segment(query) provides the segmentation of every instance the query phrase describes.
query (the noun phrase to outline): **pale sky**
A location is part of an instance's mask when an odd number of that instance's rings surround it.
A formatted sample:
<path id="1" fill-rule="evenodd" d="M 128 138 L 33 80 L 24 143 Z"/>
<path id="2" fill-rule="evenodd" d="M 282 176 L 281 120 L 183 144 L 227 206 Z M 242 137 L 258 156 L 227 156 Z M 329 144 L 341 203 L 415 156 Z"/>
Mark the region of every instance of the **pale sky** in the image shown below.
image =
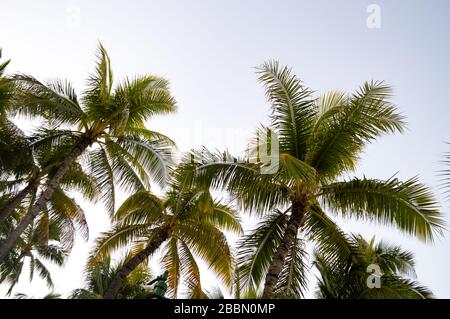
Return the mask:
<path id="1" fill-rule="evenodd" d="M 244 150 L 249 136 L 260 123 L 266 123 L 269 110 L 261 85 L 257 83 L 253 67 L 271 58 L 292 67 L 295 74 L 318 94 L 334 88 L 351 92 L 366 80 L 385 80 L 395 88 L 394 101 L 408 118 L 409 129 L 405 134 L 385 137 L 367 148 L 356 175 L 386 179 L 397 172 L 399 177 L 408 178 L 417 175 L 435 191 L 447 219 L 450 202 L 445 200 L 440 185 L 438 173 L 443 167 L 440 162 L 450 147 L 444 141 L 450 141 L 448 89 L 450 69 L 449 20 L 450 1 L 361 1 L 249 1 L 230 0 L 214 1 L 35 1 L 1 0 L 0 5 L 0 44 L 5 57 L 12 59 L 8 72 L 24 72 L 43 80 L 57 77 L 70 79 L 81 92 L 88 74 L 92 71 L 97 42 L 101 41 L 110 54 L 116 79 L 146 73 L 161 75 L 170 80 L 172 91 L 178 102 L 178 113 L 154 119 L 149 126 L 172 137 L 182 151 L 203 145 L 211 148 L 228 149 L 236 154 Z M 439 297 L 450 298 L 450 246 L 447 234 L 432 245 L 426 245 L 397 231 L 358 222 L 340 221 L 343 229 L 391 241 L 416 254 L 418 279 Z M 82 286 L 82 272 L 89 245 L 79 242 L 64 269 L 52 268 L 56 291 L 65 294 Z M 82 203 L 87 213 L 92 241 L 100 231 L 108 228 L 107 216 L 100 205 L 93 206 Z M 15 291 L 41 296 L 49 291 L 38 279 L 31 284 L 24 277 Z M 380 28 L 368 28 L 368 6 L 375 3 L 380 9 Z M 212 280 L 210 274 L 205 274 L 205 285 Z M 7 289 L 0 287 L 0 297 Z"/>

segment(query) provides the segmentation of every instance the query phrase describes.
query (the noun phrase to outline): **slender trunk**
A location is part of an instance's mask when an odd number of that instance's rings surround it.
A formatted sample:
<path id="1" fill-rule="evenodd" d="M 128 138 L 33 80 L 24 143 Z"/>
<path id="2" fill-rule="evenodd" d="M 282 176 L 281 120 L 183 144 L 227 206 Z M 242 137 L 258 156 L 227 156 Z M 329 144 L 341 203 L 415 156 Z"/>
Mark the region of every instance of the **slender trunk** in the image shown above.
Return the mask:
<path id="1" fill-rule="evenodd" d="M 89 139 L 83 139 L 67 156 L 58 168 L 56 172 L 51 178 L 47 184 L 46 188 L 32 207 L 22 219 L 14 231 L 9 234 L 9 235 L 0 247 L 0 264 L 2 263 L 9 252 L 14 246 L 19 238 L 25 230 L 33 221 L 38 215 L 42 211 L 46 208 L 46 204 L 51 198 L 55 190 L 59 185 L 61 180 L 71 164 L 78 158 L 91 143 Z"/>
<path id="2" fill-rule="evenodd" d="M 26 187 L 24 188 L 12 198 L 10 200 L 5 206 L 1 208 L 0 213 L 0 223 L 4 222 L 11 214 L 14 210 L 22 201 L 25 197 L 36 189 L 37 189 L 37 181 L 30 181 Z"/>
<path id="3" fill-rule="evenodd" d="M 273 258 L 265 279 L 265 283 L 262 298 L 267 299 L 272 297 L 273 291 L 278 281 L 279 276 L 283 268 L 285 260 L 288 254 L 290 248 L 296 239 L 299 228 L 303 225 L 306 208 L 306 202 L 303 198 L 301 200 L 292 200 L 292 211 L 289 220 L 288 220 L 285 232 L 281 242 Z"/>
<path id="4" fill-rule="evenodd" d="M 119 291 L 122 286 L 123 280 L 146 259 L 156 251 L 161 245 L 165 241 L 171 236 L 171 230 L 169 226 L 167 226 L 160 229 L 159 234 L 151 242 L 146 248 L 134 256 L 127 262 L 123 266 L 116 274 L 109 286 L 106 290 L 103 297 L 105 299 L 115 299 Z"/>

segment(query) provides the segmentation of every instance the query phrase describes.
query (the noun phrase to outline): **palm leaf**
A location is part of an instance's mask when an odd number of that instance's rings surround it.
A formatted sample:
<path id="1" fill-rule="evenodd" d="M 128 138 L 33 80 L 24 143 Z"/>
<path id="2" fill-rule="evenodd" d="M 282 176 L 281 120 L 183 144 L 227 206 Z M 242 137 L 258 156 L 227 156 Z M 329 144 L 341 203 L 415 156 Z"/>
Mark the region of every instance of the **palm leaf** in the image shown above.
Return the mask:
<path id="1" fill-rule="evenodd" d="M 288 220 L 288 216 L 279 211 L 275 212 L 264 217 L 250 234 L 243 237 L 237 246 L 240 247 L 237 257 L 238 262 L 240 289 L 245 292 L 247 290 L 257 290 L 262 282 L 270 265 L 272 259 L 281 241 Z"/>
<path id="2" fill-rule="evenodd" d="M 412 178 L 404 182 L 402 182 L 395 178 L 384 181 L 368 179 L 355 179 L 348 181 L 338 182 L 323 186 L 319 195 L 325 202 L 338 213 L 346 217 L 353 216 L 357 218 L 362 218 L 379 222 L 388 225 L 394 225 L 400 229 L 425 241 L 432 240 L 435 234 L 441 234 L 444 224 L 441 214 L 438 209 L 438 205 L 429 189 L 419 182 L 417 178 Z"/>
<path id="3" fill-rule="evenodd" d="M 178 288 L 180 281 L 181 262 L 178 250 L 178 240 L 173 236 L 166 245 L 164 249 L 165 253 L 161 261 L 163 267 L 168 273 L 168 277 L 167 282 L 169 290 L 168 289 L 168 294 L 176 298 L 178 292 Z"/>
<path id="4" fill-rule="evenodd" d="M 86 116 L 78 103 L 75 91 L 69 82 L 57 79 L 50 82 L 46 85 L 31 76 L 25 75 L 15 75 L 13 79 L 17 87 L 17 92 L 13 102 L 14 106 L 14 110 L 17 114 L 28 117 L 36 117 L 45 119 L 56 125 L 65 124 L 81 124 L 86 126 Z"/>
<path id="5" fill-rule="evenodd" d="M 146 225 L 150 225 L 158 221 L 161 221 L 162 215 L 165 209 L 164 204 L 159 198 L 147 191 L 140 191 L 128 197 L 118 209 L 115 215 L 115 220 L 120 221 L 126 225 L 137 225 L 141 224 Z"/>
<path id="6" fill-rule="evenodd" d="M 305 161 L 316 169 L 323 178 L 333 178 L 345 171 L 354 170 L 360 152 L 365 145 L 381 135 L 398 131 L 402 131 L 405 125 L 403 117 L 397 111 L 395 106 L 388 101 L 391 95 L 390 87 L 381 82 L 366 82 L 357 93 L 350 97 L 343 97 L 341 93 L 334 93 L 320 100 L 322 113 L 316 122 L 308 144 L 308 150 Z"/>
<path id="7" fill-rule="evenodd" d="M 233 258 L 225 235 L 216 228 L 208 223 L 201 223 L 189 221 L 185 221 L 180 225 L 176 236 L 185 242 L 193 253 L 204 260 L 224 284 L 231 289 L 233 273 Z"/>
<path id="8" fill-rule="evenodd" d="M 317 109 L 312 96 L 312 92 L 307 88 L 292 74 L 290 68 L 280 66 L 278 62 L 274 61 L 270 61 L 257 68 L 259 77 L 259 81 L 263 83 L 266 89 L 266 95 L 269 101 L 272 105 L 272 112 L 271 117 L 272 123 L 278 134 L 278 138 L 280 142 L 280 151 L 302 159 L 306 150 L 306 142 L 308 137 L 317 113 Z"/>
<path id="9" fill-rule="evenodd" d="M 101 193 L 100 200 L 104 203 L 108 213 L 111 218 L 113 218 L 115 209 L 115 196 L 114 177 L 113 170 L 108 159 L 106 152 L 103 148 L 99 148 L 90 151 L 86 154 L 84 162 L 88 165 L 88 174 L 92 176 L 97 180 L 99 188 L 101 189 Z"/>
<path id="10" fill-rule="evenodd" d="M 275 288 L 275 295 L 284 298 L 292 298 L 296 299 L 304 297 L 306 290 L 308 287 L 308 255 L 304 249 L 303 245 L 300 239 L 297 238 L 290 249 L 288 254 L 277 284 Z"/>

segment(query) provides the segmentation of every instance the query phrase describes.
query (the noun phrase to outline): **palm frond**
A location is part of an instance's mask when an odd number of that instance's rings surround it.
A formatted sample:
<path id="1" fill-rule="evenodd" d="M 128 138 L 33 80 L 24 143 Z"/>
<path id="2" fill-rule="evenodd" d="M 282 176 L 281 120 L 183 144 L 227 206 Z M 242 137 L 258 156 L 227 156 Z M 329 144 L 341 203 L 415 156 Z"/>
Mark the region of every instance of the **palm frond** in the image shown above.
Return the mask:
<path id="1" fill-rule="evenodd" d="M 132 168 L 133 158 L 117 144 L 111 141 L 105 141 L 105 150 L 110 160 L 111 166 L 114 176 L 122 190 L 133 193 L 149 188 L 150 184 L 147 174 L 144 168 L 139 165 L 135 165 Z"/>
<path id="2" fill-rule="evenodd" d="M 49 271 L 45 265 L 38 259 L 36 257 L 35 262 L 35 266 L 36 270 L 39 272 L 40 277 L 46 281 L 47 285 L 49 288 L 53 288 L 54 285 L 52 280 L 51 275 Z"/>
<path id="3" fill-rule="evenodd" d="M 42 246 L 38 246 L 37 245 L 36 250 L 39 256 L 51 262 L 56 265 L 60 266 L 64 265 L 65 261 L 66 261 L 68 256 L 67 251 L 58 245 L 50 244 L 51 245 Z"/>
<path id="4" fill-rule="evenodd" d="M 98 185 L 101 190 L 100 200 L 104 203 L 106 209 L 109 214 L 110 218 L 113 218 L 115 210 L 115 194 L 114 177 L 113 170 L 107 156 L 106 151 L 102 148 L 98 148 L 88 152 L 85 157 L 85 161 L 88 167 L 88 174 L 94 177 L 97 181 Z"/>
<path id="5" fill-rule="evenodd" d="M 216 227 L 208 223 L 201 223 L 189 221 L 183 221 L 178 230 L 177 236 L 186 243 L 193 254 L 201 258 L 205 261 L 218 277 L 230 290 L 232 289 L 233 273 L 233 258 L 225 235 Z"/>
<path id="6" fill-rule="evenodd" d="M 19 129 L 16 125 L 5 116 L 1 116 L 2 111 L 0 105 L 0 168 L 3 174 L 9 174 L 17 178 L 21 177 L 24 174 L 28 174 L 33 170 L 34 166 L 30 144 L 30 140 L 23 131 Z M 17 156 L 17 154 L 21 154 L 21 156 Z"/>
<path id="7" fill-rule="evenodd" d="M 365 145 L 381 135 L 389 133 L 402 132 L 405 126 L 403 116 L 398 113 L 396 108 L 389 100 L 391 93 L 390 87 L 381 82 L 366 82 L 353 96 L 345 97 L 340 93 L 333 93 L 320 100 L 322 113 L 315 123 L 313 131 L 308 141 L 308 149 L 305 161 L 316 169 L 323 178 L 334 178 L 345 171 L 354 170 L 358 159 L 359 154 Z"/>
<path id="8" fill-rule="evenodd" d="M 123 136 L 116 141 L 123 149 L 130 154 L 137 163 L 139 163 L 154 181 L 164 187 L 167 178 L 168 172 L 167 166 L 172 162 L 171 154 L 171 150 L 169 146 L 159 143 L 129 136 Z"/>
<path id="9" fill-rule="evenodd" d="M 257 68 L 260 82 L 264 84 L 267 98 L 272 105 L 272 113 L 271 115 L 272 125 L 276 130 L 280 144 L 280 150 L 302 160 L 306 151 L 306 142 L 308 138 L 317 113 L 317 109 L 312 95 L 312 91 L 304 86 L 295 76 L 291 74 L 291 70 L 287 67 L 280 66 L 277 61 L 269 61 Z"/>
<path id="10" fill-rule="evenodd" d="M 330 207 L 338 214 L 347 217 L 353 216 L 357 218 L 362 218 L 379 222 L 388 225 L 394 225 L 400 229 L 425 241 L 432 240 L 436 234 L 442 233 L 444 222 L 437 203 L 430 190 L 415 177 L 402 182 L 395 178 L 384 181 L 369 179 L 355 179 L 348 181 L 338 182 L 323 186 L 319 195 L 325 202 Z"/>
<path id="11" fill-rule="evenodd" d="M 189 284 L 190 292 L 190 296 L 192 299 L 196 299 L 203 294 L 201 283 L 200 275 L 200 271 L 196 261 L 194 257 L 186 243 L 181 240 L 179 242 L 179 256 L 181 268 L 180 269 L 184 280 Z"/>
<path id="12" fill-rule="evenodd" d="M 95 202 L 97 198 L 101 192 L 98 182 L 95 177 L 90 175 L 85 172 L 80 164 L 74 163 L 67 171 L 64 175 L 61 181 L 61 187 L 66 191 L 74 191 L 78 192 L 82 195 L 84 199 Z"/>
<path id="13" fill-rule="evenodd" d="M 169 90 L 168 81 L 162 78 L 147 75 L 145 76 L 138 76 L 132 79 L 127 79 L 124 83 L 119 85 L 115 91 L 114 104 L 123 111 L 119 112 L 113 122 L 114 131 L 118 133 L 125 131 L 125 127 L 136 127 L 143 126 L 145 120 L 155 115 L 174 112 L 176 109 L 176 102 Z"/>
<path id="14" fill-rule="evenodd" d="M 214 206 L 210 223 L 225 231 L 229 231 L 239 235 L 243 233 L 243 231 L 240 220 L 239 213 L 231 207 L 219 203 L 215 203 Z"/>
<path id="15" fill-rule="evenodd" d="M 139 225 L 141 224 L 133 225 L 119 225 L 121 224 L 113 226 L 111 230 L 103 232 L 98 236 L 95 242 L 95 245 L 88 259 L 88 264 L 87 268 L 90 269 L 96 265 L 101 260 L 109 257 L 112 252 L 125 247 L 133 241 L 142 240 L 144 236 L 148 234 L 149 230 L 147 224 Z"/>
<path id="16" fill-rule="evenodd" d="M 72 229 L 76 229 L 82 236 L 86 241 L 89 237 L 89 230 L 84 211 L 76 202 L 73 198 L 68 197 L 61 189 L 56 189 L 53 193 L 52 197 L 50 201 L 51 210 L 52 218 L 60 223 L 63 228 L 62 237 L 62 242 L 67 248 L 72 247 L 73 243 L 73 236 L 71 233 L 66 239 L 64 231 L 67 228 L 71 229 L 70 232 L 72 232 Z"/>
<path id="17" fill-rule="evenodd" d="M 227 153 L 215 154 L 203 148 L 202 152 L 191 152 L 192 158 L 199 158 L 203 160 L 202 164 L 196 168 L 196 182 L 204 187 L 211 187 L 218 190 L 227 190 L 232 197 L 236 199 L 243 210 L 247 210 L 251 213 L 262 214 L 270 211 L 275 207 L 279 207 L 288 204 L 289 189 L 283 182 L 279 180 L 277 174 L 261 174 L 260 165 L 233 157 Z"/>
<path id="18" fill-rule="evenodd" d="M 358 298 L 365 299 L 430 299 L 434 298 L 433 293 L 426 287 L 413 280 L 402 278 L 392 275 L 386 275 L 381 277 L 381 288 L 373 288 L 371 289 L 367 288 L 361 292 Z"/>
<path id="19" fill-rule="evenodd" d="M 103 119 L 113 112 L 111 97 L 113 82 L 113 75 L 110 64 L 110 58 L 106 50 L 100 42 L 98 46 L 96 67 L 95 72 L 90 75 L 87 81 L 87 88 L 83 93 L 83 101 L 86 107 L 86 111 L 90 119 L 94 120 Z"/>
<path id="20" fill-rule="evenodd" d="M 139 139 L 143 140 L 156 142 L 165 145 L 173 147 L 177 145 L 176 144 L 172 139 L 165 135 L 159 132 L 147 129 L 147 128 L 138 127 L 132 126 L 134 127 L 127 127 L 123 134 L 126 138 L 128 136 L 134 139 Z M 117 136 L 111 135 L 114 137 L 119 137 L 121 136 Z"/>
<path id="21" fill-rule="evenodd" d="M 374 254 L 377 258 L 376 257 L 376 261 L 382 269 L 385 269 L 392 273 L 400 275 L 412 276 L 416 276 L 415 267 L 415 262 L 413 253 L 409 251 L 404 250 L 399 246 L 394 245 L 380 240 L 374 248 Z"/>
<path id="22" fill-rule="evenodd" d="M 167 281 L 168 287 L 168 295 L 169 295 L 175 298 L 177 297 L 179 282 L 180 284 L 181 268 L 181 263 L 178 248 L 178 241 L 176 237 L 172 237 L 166 244 L 164 249 L 165 253 L 161 261 L 162 266 L 168 273 L 168 277 Z"/>
<path id="23" fill-rule="evenodd" d="M 122 224 L 129 225 L 137 225 L 141 224 L 146 225 L 151 225 L 156 222 L 161 221 L 162 215 L 165 209 L 164 204 L 158 197 L 146 191 L 140 191 L 128 197 L 118 209 L 114 217 L 116 221 L 121 221 Z"/>
<path id="24" fill-rule="evenodd" d="M 316 173 L 315 169 L 303 161 L 298 159 L 291 155 L 286 153 L 279 154 L 280 162 L 280 170 L 279 174 L 286 180 L 286 184 L 288 184 L 312 188 L 316 185 Z M 293 180 L 295 183 L 289 183 L 288 180 Z"/>
<path id="25" fill-rule="evenodd" d="M 69 82 L 57 79 L 50 82 L 46 85 L 31 76 L 25 75 L 15 75 L 13 79 L 17 87 L 17 92 L 13 101 L 14 111 L 21 116 L 41 118 L 50 121 L 53 125 L 68 124 L 76 125 L 81 124 L 86 125 L 86 116 L 78 103 L 75 91 Z"/>
<path id="26" fill-rule="evenodd" d="M 337 261 L 341 263 L 345 260 L 348 264 L 354 256 L 359 256 L 358 248 L 352 243 L 351 238 L 345 234 L 335 222 L 329 218 L 325 212 L 324 213 L 318 204 L 313 204 L 310 208 L 305 221 L 303 231 L 307 239 L 314 242 L 316 253 L 320 255 L 328 265 L 336 266 Z"/>
<path id="27" fill-rule="evenodd" d="M 251 233 L 243 237 L 238 244 L 239 249 L 237 255 L 239 274 L 240 289 L 245 292 L 247 290 L 253 290 L 257 291 L 264 278 L 269 267 L 272 259 L 282 239 L 288 219 L 287 215 L 279 211 L 275 211 L 262 219 Z"/>
<path id="28" fill-rule="evenodd" d="M 289 298 L 298 299 L 304 297 L 306 290 L 308 287 L 308 272 L 309 268 L 308 263 L 308 255 L 304 248 L 303 244 L 299 238 L 296 239 L 289 251 L 284 264 L 283 269 L 280 275 L 277 285 L 276 284 L 274 295 L 283 298 Z"/>

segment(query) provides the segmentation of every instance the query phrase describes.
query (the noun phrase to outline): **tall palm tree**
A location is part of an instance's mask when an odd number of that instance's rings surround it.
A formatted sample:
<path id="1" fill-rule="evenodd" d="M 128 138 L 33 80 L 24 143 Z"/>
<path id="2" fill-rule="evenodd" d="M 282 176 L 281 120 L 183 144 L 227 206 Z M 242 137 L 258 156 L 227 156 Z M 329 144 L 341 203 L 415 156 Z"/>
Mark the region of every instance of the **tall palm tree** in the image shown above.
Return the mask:
<path id="1" fill-rule="evenodd" d="M 199 268 L 194 256 L 202 258 L 228 287 L 232 286 L 233 261 L 226 237 L 222 230 L 238 233 L 242 232 L 238 214 L 235 210 L 213 199 L 208 189 L 199 188 L 195 189 L 188 187 L 193 174 L 192 165 L 180 165 L 172 174 L 169 189 L 162 199 L 147 191 L 140 191 L 130 196 L 117 211 L 115 215 L 116 223 L 112 230 L 104 233 L 99 238 L 91 259 L 92 264 L 109 256 L 111 252 L 129 244 L 133 245 L 133 257 L 129 259 L 117 273 L 104 295 L 105 299 L 115 298 L 125 278 L 137 267 L 161 247 L 163 255 L 162 265 L 169 272 L 168 283 L 172 295 L 176 297 L 181 275 L 191 285 L 194 294 L 198 296 L 202 293 Z"/>
<path id="2" fill-rule="evenodd" d="M 76 189 L 86 200 L 94 200 L 98 192 L 96 182 L 83 172 L 77 163 L 74 163 L 63 178 L 59 187 L 54 192 L 43 213 L 27 228 L 14 247 L 7 255 L 4 262 L 0 266 L 0 283 L 7 281 L 10 286 L 9 293 L 18 281 L 23 271 L 24 264 L 28 259 L 30 266 L 30 282 L 35 272 L 45 279 L 49 287 L 53 286 L 50 273 L 41 259 L 47 260 L 59 266 L 63 264 L 74 245 L 76 232 L 80 233 L 86 241 L 89 235 L 88 227 L 84 211 L 67 192 Z M 26 201 L 17 207 L 14 211 L 0 226 L 0 242 L 4 239 L 33 205 L 38 191 L 34 191 Z M 8 200 L 4 197 L 0 197 L 0 204 L 2 200 Z"/>
<path id="3" fill-rule="evenodd" d="M 80 104 L 74 89 L 67 81 L 56 80 L 46 85 L 29 76 L 19 75 L 15 76 L 16 92 L 12 107 L 6 111 L 10 113 L 41 118 L 51 129 L 41 129 L 33 146 L 42 153 L 48 152 L 52 155 L 46 173 L 49 179 L 31 210 L 22 219 L 16 228 L 0 246 L 0 264 L 12 248 L 22 233 L 42 211 L 71 165 L 82 155 L 85 164 L 89 170 L 99 181 L 103 194 L 102 198 L 111 214 L 114 210 L 114 181 L 131 192 L 149 187 L 151 175 L 155 181 L 163 183 L 166 171 L 164 166 L 169 159 L 169 146 L 173 144 L 170 139 L 159 133 L 146 129 L 144 122 L 154 115 L 174 112 L 175 102 L 168 89 L 168 82 L 161 78 L 149 75 L 133 77 L 113 87 L 113 79 L 109 57 L 103 46 L 99 45 L 98 60 L 95 71 L 89 78 Z"/>
<path id="4" fill-rule="evenodd" d="M 415 178 L 403 182 L 395 178 L 384 180 L 365 178 L 343 179 L 346 175 L 354 171 L 364 146 L 383 134 L 401 132 L 405 126 L 404 119 L 390 101 L 391 89 L 382 82 L 367 82 L 352 95 L 339 92 L 330 92 L 318 98 L 294 76 L 289 68 L 279 66 L 278 62 L 267 62 L 258 69 L 260 81 L 265 85 L 267 97 L 272 107 L 270 125 L 259 132 L 259 138 L 252 145 L 248 157 L 241 159 L 232 157 L 228 154 L 213 154 L 206 151 L 195 155 L 203 157 L 204 165 L 198 169 L 198 178 L 203 184 L 226 190 L 241 204 L 242 208 L 261 215 L 276 210 L 288 220 L 279 231 L 281 235 L 279 242 L 272 243 L 271 253 L 265 256 L 263 273 L 259 277 L 265 276 L 263 298 L 271 297 L 282 273 L 290 252 L 297 249 L 297 235 L 310 217 L 321 220 L 328 218 L 323 209 L 343 217 L 352 217 L 394 226 L 403 231 L 424 240 L 432 240 L 436 232 L 440 232 L 443 223 L 441 214 L 430 190 Z M 267 156 L 273 161 L 278 162 L 280 168 L 273 174 L 262 174 L 261 169 L 271 164 L 262 160 L 257 151 L 273 144 L 279 141 L 279 153 Z M 265 129 L 270 129 L 276 135 L 267 137 Z"/>
<path id="5" fill-rule="evenodd" d="M 429 289 L 410 279 L 409 276 L 415 276 L 415 267 L 414 257 L 411 252 L 402 250 L 400 246 L 394 246 L 382 241 L 375 244 L 375 237 L 369 243 L 359 235 L 354 235 L 348 238 L 349 245 L 354 252 L 351 259 L 335 260 L 331 266 L 327 260 L 328 258 L 320 253 L 316 254 L 314 263 L 319 271 L 319 275 L 316 293 L 317 298 L 338 299 L 378 299 L 382 298 L 395 299 L 424 299 L 433 298 L 433 295 Z M 368 286 L 367 282 L 369 275 L 377 276 L 380 281 L 379 287 Z M 379 274 L 372 274 L 375 269 L 368 268 L 374 265 L 378 267 Z"/>
<path id="6" fill-rule="evenodd" d="M 76 289 L 71 294 L 69 298 L 76 299 L 102 299 L 106 291 L 117 272 L 122 268 L 124 263 L 132 256 L 128 254 L 128 257 L 116 264 L 112 264 L 111 259 L 108 257 L 103 260 L 87 271 L 85 280 L 86 282 L 85 288 Z M 147 264 L 142 263 L 131 272 L 129 276 L 125 279 L 117 296 L 121 299 L 134 299 L 140 297 L 142 294 L 143 286 L 149 282 L 152 276 Z"/>

